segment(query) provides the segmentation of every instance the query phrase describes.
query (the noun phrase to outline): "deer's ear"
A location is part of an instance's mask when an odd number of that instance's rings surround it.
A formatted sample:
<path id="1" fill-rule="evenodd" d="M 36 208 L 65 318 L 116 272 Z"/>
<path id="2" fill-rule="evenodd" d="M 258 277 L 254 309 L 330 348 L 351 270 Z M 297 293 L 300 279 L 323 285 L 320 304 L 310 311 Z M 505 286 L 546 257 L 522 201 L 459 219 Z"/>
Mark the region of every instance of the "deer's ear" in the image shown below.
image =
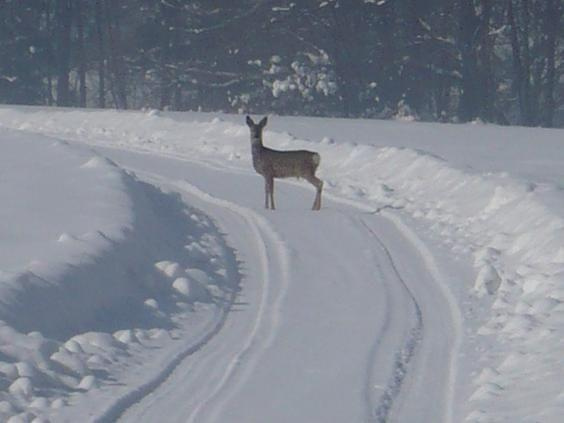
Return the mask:
<path id="1" fill-rule="evenodd" d="M 259 122 L 259 127 L 260 125 L 263 129 L 266 126 L 267 122 L 267 118 L 266 116 Z"/>
<path id="2" fill-rule="evenodd" d="M 249 127 L 251 127 L 255 124 L 254 123 L 250 116 L 246 116 L 246 122 Z"/>

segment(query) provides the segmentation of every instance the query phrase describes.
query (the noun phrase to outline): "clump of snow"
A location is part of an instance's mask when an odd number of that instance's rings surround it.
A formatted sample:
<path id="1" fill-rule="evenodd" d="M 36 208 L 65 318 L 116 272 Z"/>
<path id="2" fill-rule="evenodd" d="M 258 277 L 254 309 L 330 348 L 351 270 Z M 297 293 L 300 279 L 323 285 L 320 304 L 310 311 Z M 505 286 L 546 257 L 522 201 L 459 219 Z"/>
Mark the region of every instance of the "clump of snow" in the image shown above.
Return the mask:
<path id="1" fill-rule="evenodd" d="M 149 298 L 145 300 L 144 303 L 149 309 L 155 310 L 159 310 L 159 306 L 158 301 L 153 298 Z"/>
<path id="2" fill-rule="evenodd" d="M 155 109 L 149 109 L 147 110 L 146 111 L 146 115 L 150 117 L 155 116 L 160 116 L 161 114 L 159 110 Z"/>
<path id="3" fill-rule="evenodd" d="M 475 284 L 474 288 L 479 295 L 490 294 L 494 294 L 498 289 L 501 283 L 501 278 L 494 267 L 486 264 L 480 268 Z"/>
<path id="4" fill-rule="evenodd" d="M 8 391 L 16 397 L 23 397 L 28 399 L 32 396 L 33 392 L 33 385 L 31 379 L 27 377 L 20 377 L 13 382 L 9 387 Z"/>
<path id="5" fill-rule="evenodd" d="M 114 333 L 113 335 L 116 339 L 122 343 L 127 344 L 138 342 L 138 340 L 135 334 L 132 330 L 128 329 L 126 330 L 121 330 Z"/>
<path id="6" fill-rule="evenodd" d="M 86 375 L 80 382 L 78 386 L 78 389 L 82 389 L 83 390 L 88 391 L 99 386 L 96 377 L 92 375 Z"/>
<path id="7" fill-rule="evenodd" d="M 161 271 L 165 275 L 170 278 L 179 277 L 183 272 L 179 263 L 169 261 L 161 261 L 155 264 L 155 267 Z"/>
<path id="8" fill-rule="evenodd" d="M 187 297 L 189 297 L 189 296 L 191 292 L 190 284 L 190 280 L 184 277 L 182 277 L 174 280 L 172 287 L 179 293 Z"/>

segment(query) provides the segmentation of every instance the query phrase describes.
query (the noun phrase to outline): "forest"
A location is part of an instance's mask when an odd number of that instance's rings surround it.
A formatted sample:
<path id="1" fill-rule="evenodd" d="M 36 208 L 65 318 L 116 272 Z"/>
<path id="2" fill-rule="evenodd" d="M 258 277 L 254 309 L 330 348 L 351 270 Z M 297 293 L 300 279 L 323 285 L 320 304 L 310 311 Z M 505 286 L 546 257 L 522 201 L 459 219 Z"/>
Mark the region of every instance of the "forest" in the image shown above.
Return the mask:
<path id="1" fill-rule="evenodd" d="M 426 121 L 455 122 L 482 121 L 505 125 L 564 127 L 564 0 L 165 0 L 0 0 L 0 103 L 99 108 L 222 111 L 232 113 L 273 113 L 291 115 L 408 119 Z"/>

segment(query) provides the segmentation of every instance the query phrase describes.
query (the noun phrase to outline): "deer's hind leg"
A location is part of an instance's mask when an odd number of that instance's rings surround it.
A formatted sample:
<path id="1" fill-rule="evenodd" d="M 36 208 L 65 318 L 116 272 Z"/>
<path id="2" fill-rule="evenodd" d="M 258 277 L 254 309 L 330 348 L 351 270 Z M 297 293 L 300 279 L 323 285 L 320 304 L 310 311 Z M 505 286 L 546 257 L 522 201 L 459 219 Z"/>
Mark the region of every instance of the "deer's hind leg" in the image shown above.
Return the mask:
<path id="1" fill-rule="evenodd" d="M 265 180 L 265 208 L 267 209 L 272 208 L 270 209 L 275 209 L 274 202 L 274 178 L 265 176 L 264 178 Z"/>
<path id="2" fill-rule="evenodd" d="M 265 176 L 264 178 L 265 196 L 265 209 L 268 209 L 269 207 L 269 185 L 268 180 Z"/>
<path id="3" fill-rule="evenodd" d="M 316 194 L 314 202 L 312 208 L 312 210 L 320 210 L 321 208 L 321 197 L 323 185 L 323 181 L 315 176 L 314 174 L 306 176 L 305 175 L 305 179 L 313 185 L 316 189 Z"/>

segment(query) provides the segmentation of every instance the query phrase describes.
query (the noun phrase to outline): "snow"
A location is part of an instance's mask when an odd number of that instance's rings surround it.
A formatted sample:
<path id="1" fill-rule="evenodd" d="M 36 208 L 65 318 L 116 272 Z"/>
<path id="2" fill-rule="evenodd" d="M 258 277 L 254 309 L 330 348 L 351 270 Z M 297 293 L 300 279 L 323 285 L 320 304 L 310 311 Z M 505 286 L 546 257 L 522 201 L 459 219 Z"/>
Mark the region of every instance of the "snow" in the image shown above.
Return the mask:
<path id="1" fill-rule="evenodd" d="M 165 332 L 191 330 L 219 319 L 215 313 L 202 314 L 202 321 L 180 323 L 185 318 L 182 306 L 212 301 L 204 294 L 207 282 L 226 289 L 228 282 L 220 276 L 229 254 L 220 237 L 212 252 L 205 244 L 219 236 L 207 219 L 177 200 L 174 195 L 165 193 L 139 181 L 108 160 L 87 149 L 71 147 L 67 143 L 40 136 L 1 130 L 1 175 L 0 194 L 4 205 L 1 212 L 2 226 L 2 244 L 0 296 L 0 376 L 3 388 L 2 421 L 15 417 L 28 422 L 37 416 L 55 420 L 59 409 L 79 392 L 96 391 L 109 382 L 107 373 L 114 375 L 129 368 L 127 357 L 136 349 L 139 357 L 150 353 L 149 349 L 170 342 L 158 329 Z M 208 279 L 199 281 L 199 295 L 177 297 L 168 280 L 171 274 L 184 274 L 182 268 L 200 267 L 214 272 Z M 193 260 L 185 246 L 199 246 L 200 252 Z M 163 275 L 156 271 L 163 262 L 169 263 Z M 217 257 L 213 264 L 202 253 Z M 149 311 L 143 304 L 155 305 Z"/>
<path id="2" fill-rule="evenodd" d="M 301 400 L 309 388 L 334 401 L 342 421 L 366 418 L 366 411 L 357 398 L 342 396 L 329 376 L 333 351 L 356 358 L 337 377 L 350 390 L 362 381 L 355 363 L 369 362 L 381 377 L 363 376 L 382 389 L 365 393 L 373 420 L 416 416 L 415 392 L 423 379 L 432 386 L 439 405 L 417 410 L 429 421 L 559 421 L 564 409 L 562 342 L 564 331 L 564 155 L 562 131 L 481 125 L 447 125 L 404 122 L 270 117 L 264 142 L 277 149 L 313 149 L 322 155 L 320 175 L 325 182 L 325 208 L 318 216 L 305 214 L 311 199 L 294 182 L 277 184 L 280 211 L 265 214 L 261 209 L 261 179 L 252 173 L 247 129 L 241 116 L 194 113 L 92 111 L 3 107 L 0 111 L 0 188 L 3 255 L 0 259 L 0 366 L 2 418 L 70 420 L 86 413 L 110 419 L 124 414 L 124 420 L 152 416 L 148 407 L 130 405 L 154 391 L 163 405 L 151 403 L 156 414 L 184 400 L 176 394 L 156 390 L 189 355 L 204 368 L 208 360 L 224 372 L 207 381 L 197 373 L 170 381 L 195 395 L 177 415 L 189 410 L 189 421 L 247 421 L 253 401 L 264 405 L 254 412 L 279 411 L 267 421 L 313 421 L 336 409 Z M 299 349 L 309 382 L 270 395 L 272 380 L 301 380 L 288 358 Z M 242 282 L 248 311 L 226 315 L 226 306 Z M 375 347 L 361 340 L 360 334 L 377 333 L 372 325 L 387 318 L 392 324 Z M 318 243 L 319 232 L 343 245 L 338 254 Z M 322 313 L 335 332 L 325 332 L 317 313 Z M 357 293 L 345 289 L 347 279 L 363 288 Z M 368 253 L 374 249 L 375 236 L 388 252 Z M 354 316 L 356 333 L 339 316 Z M 359 210 L 378 219 L 379 225 L 368 224 Z M 394 304 L 405 314 L 381 311 Z M 296 409 L 280 408 L 290 397 Z M 384 282 L 368 283 L 379 271 Z M 111 378 L 120 381 L 121 388 L 109 386 Z M 324 358 L 307 353 L 326 350 Z M 440 350 L 448 363 L 434 358 Z M 264 281 L 270 281 L 270 289 L 259 288 Z M 309 253 L 318 261 L 308 265 Z M 393 358 L 400 349 L 404 358 Z"/>

